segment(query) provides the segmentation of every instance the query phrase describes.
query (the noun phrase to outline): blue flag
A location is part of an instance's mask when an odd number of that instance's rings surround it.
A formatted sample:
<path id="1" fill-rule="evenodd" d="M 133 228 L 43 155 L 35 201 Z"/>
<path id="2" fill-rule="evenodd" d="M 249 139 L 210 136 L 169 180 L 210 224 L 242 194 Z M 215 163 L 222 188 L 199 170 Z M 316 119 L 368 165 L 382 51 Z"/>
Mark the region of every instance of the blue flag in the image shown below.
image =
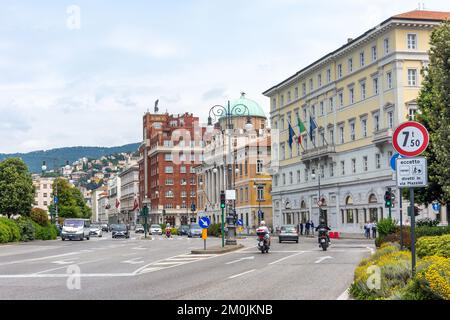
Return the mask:
<path id="1" fill-rule="evenodd" d="M 310 136 L 312 140 L 313 132 L 317 127 L 317 125 L 312 117 L 310 115 Z"/>
<path id="2" fill-rule="evenodd" d="M 288 140 L 290 148 L 292 149 L 293 138 L 295 135 L 295 133 L 290 123 L 289 124 L 289 140 Z"/>

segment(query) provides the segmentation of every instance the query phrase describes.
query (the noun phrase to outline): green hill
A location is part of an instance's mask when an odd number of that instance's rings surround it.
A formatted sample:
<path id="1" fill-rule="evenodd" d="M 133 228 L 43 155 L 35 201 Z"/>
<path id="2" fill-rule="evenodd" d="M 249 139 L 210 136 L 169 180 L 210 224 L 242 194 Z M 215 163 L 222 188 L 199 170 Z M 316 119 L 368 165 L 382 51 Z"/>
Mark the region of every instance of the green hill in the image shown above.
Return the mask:
<path id="1" fill-rule="evenodd" d="M 32 173 L 40 173 L 43 161 L 46 161 L 46 165 L 51 170 L 54 166 L 54 159 L 56 159 L 56 165 L 61 166 L 65 165 L 67 160 L 71 163 L 83 157 L 97 159 L 101 157 L 116 153 L 121 153 L 123 152 L 132 153 L 137 151 L 140 143 L 134 143 L 116 147 L 81 147 L 83 146 L 59 148 L 43 151 L 43 150 L 26 153 L 4 154 L 0 154 L 0 161 L 6 158 L 19 157 L 23 159 Z"/>

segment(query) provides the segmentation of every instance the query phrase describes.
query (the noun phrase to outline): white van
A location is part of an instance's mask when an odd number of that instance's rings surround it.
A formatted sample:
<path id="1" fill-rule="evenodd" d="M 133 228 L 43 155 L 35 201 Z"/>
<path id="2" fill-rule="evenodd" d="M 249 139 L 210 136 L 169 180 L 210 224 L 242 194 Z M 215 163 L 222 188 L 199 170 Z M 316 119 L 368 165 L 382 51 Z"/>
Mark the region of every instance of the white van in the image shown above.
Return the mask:
<path id="1" fill-rule="evenodd" d="M 61 237 L 62 241 L 68 239 L 72 240 L 73 239 L 84 240 L 85 237 L 88 241 L 90 238 L 90 221 L 86 219 L 80 219 L 68 218 L 64 220 L 63 227 L 61 233 Z"/>

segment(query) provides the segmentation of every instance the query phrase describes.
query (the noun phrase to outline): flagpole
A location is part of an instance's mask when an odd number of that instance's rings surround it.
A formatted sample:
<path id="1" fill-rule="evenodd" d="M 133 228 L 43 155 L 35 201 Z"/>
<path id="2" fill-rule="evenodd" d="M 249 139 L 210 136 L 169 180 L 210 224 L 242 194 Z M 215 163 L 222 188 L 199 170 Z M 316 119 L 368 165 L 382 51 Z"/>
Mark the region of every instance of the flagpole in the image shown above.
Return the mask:
<path id="1" fill-rule="evenodd" d="M 288 119 L 288 124 L 292 129 L 294 133 L 294 136 L 298 138 L 300 137 L 301 139 L 301 134 L 299 133 L 298 137 L 297 135 L 293 129 L 292 125 Z M 300 143 L 296 143 L 299 144 L 301 146 L 303 151 L 305 151 L 305 150 L 302 144 Z"/>
<path id="2" fill-rule="evenodd" d="M 309 136 L 312 143 L 315 149 L 316 148 L 318 147 L 316 145 L 312 138 L 311 133 L 310 135 L 310 130 L 307 130 L 308 136 Z M 309 126 L 311 129 L 311 118 L 314 121 L 310 112 L 308 108 L 307 110 L 310 117 L 310 121 Z M 316 124 L 316 128 L 318 127 Z"/>

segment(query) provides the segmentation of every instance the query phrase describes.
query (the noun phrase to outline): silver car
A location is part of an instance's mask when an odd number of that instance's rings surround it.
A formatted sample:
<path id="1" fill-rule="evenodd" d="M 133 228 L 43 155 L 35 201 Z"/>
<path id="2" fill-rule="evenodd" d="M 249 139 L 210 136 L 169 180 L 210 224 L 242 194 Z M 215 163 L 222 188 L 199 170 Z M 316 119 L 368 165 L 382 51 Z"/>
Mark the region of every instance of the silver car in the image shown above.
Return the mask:
<path id="1" fill-rule="evenodd" d="M 90 226 L 90 236 L 93 236 L 102 237 L 102 229 L 101 225 L 97 224 L 94 224 Z"/>

